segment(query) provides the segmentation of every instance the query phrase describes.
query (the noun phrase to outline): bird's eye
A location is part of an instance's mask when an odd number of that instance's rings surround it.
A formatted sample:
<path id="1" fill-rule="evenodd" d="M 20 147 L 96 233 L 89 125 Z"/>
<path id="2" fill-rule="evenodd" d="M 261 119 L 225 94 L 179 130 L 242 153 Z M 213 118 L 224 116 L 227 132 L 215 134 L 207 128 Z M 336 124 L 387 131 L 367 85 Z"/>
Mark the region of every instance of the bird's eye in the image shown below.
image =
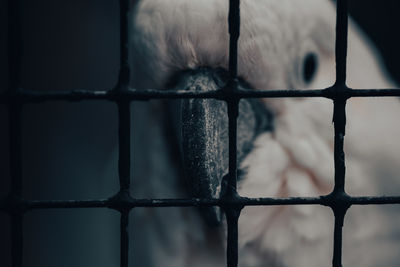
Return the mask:
<path id="1" fill-rule="evenodd" d="M 308 53 L 304 58 L 302 71 L 302 75 L 303 79 L 306 84 L 310 84 L 313 80 L 317 71 L 318 66 L 318 62 L 317 55 L 314 53 Z"/>

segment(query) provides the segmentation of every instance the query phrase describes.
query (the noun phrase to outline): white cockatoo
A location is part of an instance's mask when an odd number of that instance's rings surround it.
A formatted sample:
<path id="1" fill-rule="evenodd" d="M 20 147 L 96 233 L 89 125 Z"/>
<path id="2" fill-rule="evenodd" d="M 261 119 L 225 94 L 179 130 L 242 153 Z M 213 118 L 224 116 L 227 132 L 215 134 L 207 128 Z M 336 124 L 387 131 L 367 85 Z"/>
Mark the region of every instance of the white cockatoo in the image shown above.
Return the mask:
<path id="1" fill-rule="evenodd" d="M 333 184 L 333 151 L 332 102 L 326 99 L 314 98 L 288 99 L 241 100 L 238 122 L 238 163 L 240 170 L 238 189 L 240 195 L 250 197 L 318 196 L 329 193 Z M 23 160 L 24 198 L 29 200 L 106 199 L 118 192 L 118 161 L 117 112 L 114 103 L 96 102 L 29 105 L 24 109 Z M 165 198 L 218 197 L 220 189 L 216 184 L 227 171 L 227 110 L 215 100 L 153 101 L 132 103 L 132 172 L 131 195 L 135 198 Z M 133 0 L 131 27 L 132 87 L 139 89 L 175 89 L 210 90 L 219 88 L 224 82 L 228 63 L 228 0 Z M 334 3 L 328 0 L 241 0 L 241 31 L 238 50 L 238 74 L 241 84 L 253 90 L 281 89 L 326 88 L 334 83 L 334 48 L 335 10 Z M 244 207 L 239 220 L 239 267 L 277 266 L 314 267 L 331 266 L 334 218 L 329 207 L 313 206 L 274 206 Z M 129 264 L 133 266 L 154 267 L 221 267 L 226 265 L 226 226 L 215 209 L 188 208 L 135 208 L 131 210 Z M 24 266 L 40 267 L 61 266 L 119 266 L 119 214 L 115 210 L 100 209 L 85 209 L 30 211 L 24 216 Z M 364 195 L 396 194 L 400 187 L 396 178 L 400 176 L 400 143 L 396 141 L 400 131 L 396 117 L 400 110 L 398 98 L 353 98 L 348 101 L 345 146 L 347 169 L 346 189 L 349 194 Z M 399 232 L 396 228 L 400 221 L 396 211 L 385 206 L 352 206 L 347 213 L 343 231 L 343 265 L 355 267 L 398 266 Z M 387 88 L 395 85 L 386 75 L 376 51 L 354 24 L 350 23 L 347 85 L 354 88 Z M 92 32 L 83 32 L 98 43 L 100 38 Z M 195 112 L 193 108 L 208 109 L 207 113 Z M 101 21 L 107 21 L 101 11 Z"/>
<path id="2" fill-rule="evenodd" d="M 320 98 L 242 100 L 238 122 L 239 194 L 248 197 L 271 197 L 316 196 L 328 194 L 333 186 L 333 152 L 332 101 Z M 134 147 L 140 151 L 134 162 L 133 196 L 146 198 L 193 197 L 217 197 L 220 190 L 207 175 L 221 177 L 227 173 L 227 122 L 226 109 L 215 100 L 186 101 L 163 104 L 159 101 L 133 104 Z M 301 89 L 326 88 L 334 84 L 335 9 L 333 1 L 324 0 L 242 0 L 241 5 L 241 32 L 238 48 L 238 75 L 242 83 L 255 90 L 266 89 Z M 132 33 L 133 87 L 140 89 L 173 89 L 212 90 L 221 87 L 228 64 L 228 1 L 212 0 L 193 1 L 185 0 L 140 0 L 134 8 Z M 243 267 L 282 266 L 331 266 L 333 241 L 333 216 L 329 208 L 320 206 L 244 207 L 239 220 L 239 265 Z M 215 210 L 201 210 L 202 217 L 196 208 L 145 208 L 133 210 L 132 241 L 132 260 L 142 266 L 192 266 L 225 266 L 225 226 L 210 226 L 210 222 L 218 220 Z M 384 193 L 395 193 L 400 187 L 395 178 L 400 177 L 400 143 L 395 141 L 400 134 L 400 129 L 395 114 L 400 112 L 400 101 L 395 98 L 380 99 L 354 98 L 347 105 L 348 120 L 345 143 L 347 166 L 346 191 L 353 195 L 378 195 Z M 382 206 L 351 207 L 345 220 L 343 252 L 344 266 L 398 266 L 395 226 L 398 218 Z M 377 51 L 351 20 L 348 49 L 348 85 L 353 88 L 392 88 L 394 84 L 386 74 Z"/>

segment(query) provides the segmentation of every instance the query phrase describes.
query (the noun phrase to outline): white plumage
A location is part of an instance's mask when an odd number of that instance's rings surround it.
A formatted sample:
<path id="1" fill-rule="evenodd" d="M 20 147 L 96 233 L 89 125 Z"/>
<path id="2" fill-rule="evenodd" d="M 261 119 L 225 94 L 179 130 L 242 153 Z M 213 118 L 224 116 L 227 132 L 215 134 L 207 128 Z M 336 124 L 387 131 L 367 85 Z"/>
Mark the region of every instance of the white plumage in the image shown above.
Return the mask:
<path id="1" fill-rule="evenodd" d="M 289 0 L 273 1 L 242 0 L 241 5 L 241 32 L 238 55 L 239 76 L 256 89 L 326 88 L 334 82 L 334 43 L 335 9 L 330 1 L 313 0 L 303 1 Z M 263 101 L 275 116 L 274 131 L 261 133 L 254 142 L 254 147 L 239 166 L 247 173 L 239 184 L 239 192 L 242 196 L 261 197 L 317 196 L 329 193 L 333 184 L 333 148 L 332 103 L 324 99 L 281 99 Z M 162 89 L 173 75 L 181 71 L 203 67 L 216 68 L 227 68 L 229 38 L 227 24 L 228 1 L 141 0 L 134 12 L 133 42 L 134 86 L 140 88 Z M 333 217 L 329 209 L 318 206 L 293 206 L 287 207 L 245 207 L 239 222 L 239 266 L 331 266 L 333 231 Z M 375 195 L 383 193 L 385 187 L 393 188 L 392 194 L 400 188 L 395 179 L 400 173 L 400 144 L 395 141 L 400 132 L 395 116 L 400 110 L 399 99 L 351 99 L 348 105 L 348 123 L 345 149 L 347 154 L 347 192 L 358 195 Z M 160 209 L 134 210 L 136 226 L 131 229 L 133 236 L 143 244 L 134 246 L 133 255 L 144 266 L 223 266 L 225 238 L 223 229 L 208 229 L 194 209 Z M 162 108 L 140 104 L 135 106 L 137 123 L 146 121 L 147 115 L 157 123 L 136 131 L 138 148 L 146 148 L 145 165 L 135 165 L 135 197 L 169 197 L 188 196 L 184 189 L 176 179 L 178 172 L 171 167 L 174 163 L 167 151 L 166 138 L 162 134 Z M 394 230 L 388 213 L 382 208 L 372 206 L 364 209 L 351 208 L 349 218 L 345 221 L 344 266 L 384 266 L 396 266 L 396 250 L 392 245 L 397 241 L 389 236 Z M 375 50 L 353 23 L 350 23 L 348 85 L 355 88 L 387 88 L 394 86 L 386 75 Z M 302 80 L 302 62 L 309 52 L 318 55 L 318 72 L 310 85 Z M 376 248 L 385 248 L 385 253 L 377 253 Z M 385 232 L 381 230 L 380 223 L 385 223 Z M 345 232 L 348 225 L 353 231 Z"/>

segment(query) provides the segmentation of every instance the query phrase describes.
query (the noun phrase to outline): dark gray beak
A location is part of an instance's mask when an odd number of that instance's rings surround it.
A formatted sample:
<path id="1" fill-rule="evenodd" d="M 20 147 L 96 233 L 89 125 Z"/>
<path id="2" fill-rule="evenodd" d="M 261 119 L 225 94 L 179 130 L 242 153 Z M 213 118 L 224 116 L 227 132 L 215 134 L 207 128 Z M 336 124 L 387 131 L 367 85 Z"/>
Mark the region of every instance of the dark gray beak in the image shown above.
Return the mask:
<path id="1" fill-rule="evenodd" d="M 220 198 L 222 178 L 228 173 L 228 163 L 229 159 L 228 150 L 228 119 L 226 102 L 213 99 L 186 99 L 181 101 L 179 125 L 181 129 L 179 135 L 185 179 L 192 198 Z M 239 112 L 237 134 L 237 155 L 239 163 L 252 148 L 253 139 L 262 131 L 270 130 L 272 123 L 271 114 L 258 99 L 241 99 L 239 106 Z M 228 76 L 225 70 L 217 69 L 199 69 L 183 73 L 176 79 L 174 89 L 206 92 L 220 89 L 226 84 Z M 219 225 L 221 221 L 221 210 L 217 207 L 201 208 L 202 215 L 210 225 Z"/>

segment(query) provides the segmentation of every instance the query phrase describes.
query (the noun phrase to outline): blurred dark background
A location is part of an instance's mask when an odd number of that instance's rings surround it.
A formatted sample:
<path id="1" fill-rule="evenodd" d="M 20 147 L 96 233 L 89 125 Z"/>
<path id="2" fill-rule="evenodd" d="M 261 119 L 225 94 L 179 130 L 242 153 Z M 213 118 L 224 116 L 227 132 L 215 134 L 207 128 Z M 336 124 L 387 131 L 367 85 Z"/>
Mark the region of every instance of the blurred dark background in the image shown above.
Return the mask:
<path id="1" fill-rule="evenodd" d="M 399 14 L 400 8 L 400 1 L 394 0 L 376 1 L 378 0 L 349 0 L 349 5 L 350 13 L 357 22 L 373 41 L 382 55 L 386 65 L 391 75 L 392 75 L 398 84 L 400 80 L 400 37 L 398 33 L 398 28 L 400 24 L 400 18 Z"/>
<path id="2" fill-rule="evenodd" d="M 117 175 L 115 162 L 110 166 L 99 166 L 97 162 L 103 162 L 107 160 L 116 141 L 116 111 L 114 106 L 109 103 L 93 103 L 84 102 L 71 104 L 48 103 L 42 106 L 30 105 L 24 109 L 23 159 L 25 180 L 24 181 L 24 197 L 31 199 L 72 199 L 105 198 L 117 192 Z M 22 53 L 22 87 L 40 90 L 60 90 L 81 89 L 104 90 L 112 88 L 117 80 L 119 57 L 119 12 L 117 0 L 27 0 L 23 1 L 22 28 L 24 46 Z M 85 210 L 75 211 L 47 211 L 29 212 L 26 217 L 24 229 L 25 235 L 24 261 L 26 266 L 118 266 L 119 244 L 118 215 L 110 210 L 102 211 Z M 391 74 L 399 83 L 400 79 L 400 39 L 398 35 L 400 0 L 350 0 L 350 12 L 357 22 L 368 34 L 381 52 Z M 0 106 L 0 198 L 7 194 L 9 186 L 7 115 L 4 106 Z M 0 91 L 7 89 L 7 4 L 5 0 L 0 0 Z M 10 228 L 6 215 L 0 212 L 0 266 L 10 266 L 9 232 Z M 79 146 L 73 146 L 60 154 L 56 144 L 73 142 L 80 139 Z M 74 167 L 77 161 L 89 164 L 84 173 Z M 60 233 L 64 231 L 72 233 L 66 240 Z M 36 126 L 44 122 L 50 126 L 45 128 Z M 49 181 L 44 177 L 54 177 L 58 179 Z M 108 230 L 110 225 L 114 225 L 113 231 Z M 113 176 L 115 180 L 106 180 Z M 104 147 L 104 143 L 112 144 Z M 96 237 L 95 244 L 92 237 Z"/>

